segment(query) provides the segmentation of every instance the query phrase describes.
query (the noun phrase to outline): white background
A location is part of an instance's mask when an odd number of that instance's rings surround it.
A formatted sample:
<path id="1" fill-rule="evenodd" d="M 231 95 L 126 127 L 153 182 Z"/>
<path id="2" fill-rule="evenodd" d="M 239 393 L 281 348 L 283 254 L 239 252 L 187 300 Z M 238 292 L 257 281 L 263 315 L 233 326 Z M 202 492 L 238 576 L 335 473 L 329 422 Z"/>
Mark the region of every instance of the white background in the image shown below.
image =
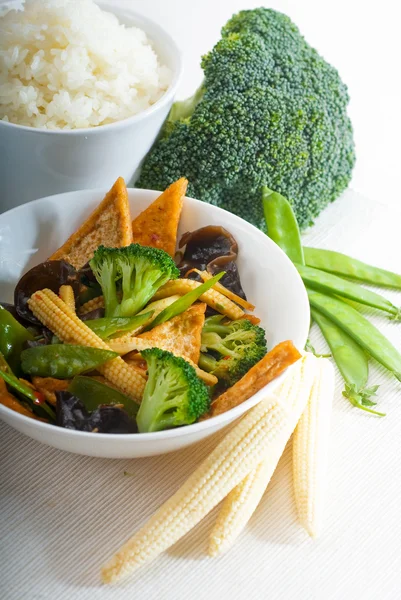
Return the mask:
<path id="1" fill-rule="evenodd" d="M 201 80 L 202 74 L 199 64 L 201 55 L 209 50 L 219 38 L 220 28 L 235 11 L 263 5 L 282 11 L 291 17 L 305 37 L 323 56 L 337 68 L 348 87 L 351 98 L 349 110 L 355 130 L 357 161 L 351 186 L 366 196 L 396 206 L 400 200 L 399 174 L 401 163 L 401 40 L 399 14 L 401 4 L 395 0 L 273 0 L 269 2 L 246 0 L 114 0 L 116 4 L 127 5 L 162 24 L 176 39 L 183 51 L 185 72 L 179 95 L 183 97 L 191 94 Z"/>

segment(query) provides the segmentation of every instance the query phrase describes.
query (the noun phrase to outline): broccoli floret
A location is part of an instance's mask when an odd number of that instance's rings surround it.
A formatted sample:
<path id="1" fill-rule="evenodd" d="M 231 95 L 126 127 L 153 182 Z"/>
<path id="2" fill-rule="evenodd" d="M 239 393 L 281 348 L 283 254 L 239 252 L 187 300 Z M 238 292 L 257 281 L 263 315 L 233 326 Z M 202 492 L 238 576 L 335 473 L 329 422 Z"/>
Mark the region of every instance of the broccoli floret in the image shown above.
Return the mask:
<path id="1" fill-rule="evenodd" d="M 175 356 L 169 352 L 156 348 L 141 351 L 142 356 L 146 360 L 148 369 L 148 380 L 146 384 L 144 394 L 137 416 L 138 429 L 140 433 L 157 431 L 190 424 L 194 422 L 203 414 L 209 410 L 210 400 L 207 387 L 197 376 L 194 368 L 182 358 Z"/>
<path id="2" fill-rule="evenodd" d="M 222 28 L 222 38 L 202 60 L 204 82 L 192 99 L 175 104 L 160 136 L 145 160 L 137 187 L 162 190 L 181 175 L 189 179 L 188 195 L 224 208 L 242 217 L 266 231 L 261 200 L 261 188 L 264 184 L 287 197 L 293 206 L 301 229 L 307 227 L 327 204 L 337 198 L 349 183 L 355 158 L 352 128 L 346 111 L 349 100 L 346 87 L 335 70 L 308 44 L 288 17 L 271 9 L 260 8 L 239 12 Z"/>
<path id="3" fill-rule="evenodd" d="M 173 260 L 165 251 L 135 244 L 119 248 L 111 248 L 99 246 L 90 262 L 91 268 L 102 289 L 105 303 L 105 317 L 127 317 L 132 316 L 142 309 L 159 288 L 170 279 L 174 279 L 179 276 L 179 272 Z"/>
<path id="4" fill-rule="evenodd" d="M 221 382 L 230 387 L 248 372 L 250 368 L 263 358 L 266 353 L 266 342 L 264 330 L 245 319 L 233 321 L 227 323 L 223 322 L 224 317 L 220 315 L 207 318 L 202 331 L 201 346 L 201 351 L 199 366 L 206 371 L 214 374 Z"/>

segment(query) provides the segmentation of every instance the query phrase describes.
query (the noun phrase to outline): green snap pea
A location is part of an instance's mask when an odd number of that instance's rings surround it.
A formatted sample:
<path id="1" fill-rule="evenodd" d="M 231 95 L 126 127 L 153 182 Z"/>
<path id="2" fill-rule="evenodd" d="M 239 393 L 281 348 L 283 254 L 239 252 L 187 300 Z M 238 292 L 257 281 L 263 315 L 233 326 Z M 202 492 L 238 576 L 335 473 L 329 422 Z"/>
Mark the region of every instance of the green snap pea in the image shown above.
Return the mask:
<path id="1" fill-rule="evenodd" d="M 311 306 L 323 314 L 342 329 L 346 333 L 370 355 L 391 372 L 401 381 L 401 355 L 381 332 L 356 310 L 348 304 L 336 298 L 328 296 L 307 288 L 308 295 Z"/>
<path id="2" fill-rule="evenodd" d="M 132 331 L 150 321 L 154 311 L 150 311 L 145 313 L 136 315 L 132 317 L 114 317 L 106 318 L 108 317 L 86 320 L 85 324 L 102 339 L 107 339 L 117 333 L 119 334 Z"/>
<path id="3" fill-rule="evenodd" d="M 202 329 L 202 332 L 211 332 L 209 331 L 215 332 L 221 334 L 225 336 L 227 333 L 227 326 L 221 323 L 225 320 L 225 315 L 216 315 L 207 318 Z"/>
<path id="4" fill-rule="evenodd" d="M 376 393 L 379 386 L 366 387 L 369 375 L 368 354 L 354 340 L 337 325 L 313 308 L 310 313 L 313 319 L 319 327 L 330 349 L 333 358 L 345 382 L 345 387 L 343 394 L 353 405 L 360 409 L 378 416 L 386 416 L 370 407 L 376 404 L 371 399 Z"/>
<path id="5" fill-rule="evenodd" d="M 63 379 L 70 378 L 83 372 L 92 370 L 104 363 L 118 356 L 118 354 L 110 350 L 75 345 L 53 344 L 55 345 L 40 346 L 34 347 L 23 351 L 21 355 L 22 370 L 30 375 Z"/>
<path id="6" fill-rule="evenodd" d="M 0 369 L 0 376 L 5 382 L 8 385 L 19 394 L 38 416 L 55 421 L 55 413 L 42 398 L 40 393 L 37 392 L 18 378 L 9 370 Z"/>
<path id="7" fill-rule="evenodd" d="M 203 370 L 207 372 L 211 372 L 215 369 L 217 364 L 217 360 L 213 357 L 210 355 L 206 354 L 202 352 L 201 351 L 198 363 L 199 367 Z"/>
<path id="8" fill-rule="evenodd" d="M 318 269 L 302 265 L 297 264 L 295 265 L 305 284 L 311 288 L 321 292 L 340 296 L 378 309 L 389 313 L 393 319 L 401 319 L 401 310 L 395 306 L 388 300 L 382 296 L 355 283 L 343 279 L 337 276 Z"/>
<path id="9" fill-rule="evenodd" d="M 271 190 L 265 186 L 262 188 L 262 200 L 268 235 L 287 255 L 292 261 L 300 264 L 304 264 L 304 256 L 298 224 L 294 213 L 290 204 L 286 198 L 280 194 Z"/>
<path id="10" fill-rule="evenodd" d="M 401 289 L 401 275 L 393 272 L 369 265 L 363 262 L 338 252 L 308 247 L 304 247 L 305 264 L 312 267 L 335 274 L 336 275 L 367 283 L 372 285 L 397 289 Z"/>
<path id="11" fill-rule="evenodd" d="M 12 373 L 12 371 L 2 352 L 0 350 L 0 370 L 6 373 Z"/>
<path id="12" fill-rule="evenodd" d="M 225 273 L 224 270 L 203 283 L 199 286 L 184 295 L 164 309 L 144 330 L 146 331 L 169 320 L 187 310 L 201 295 L 207 291 L 217 282 L 218 282 Z"/>
<path id="13" fill-rule="evenodd" d="M 34 390 L 29 386 L 23 382 L 18 379 L 14 374 L 10 372 L 6 372 L 0 369 L 0 375 L 7 384 L 14 389 L 20 393 L 26 398 L 32 401 L 36 401 L 37 397 Z"/>
<path id="14" fill-rule="evenodd" d="M 20 371 L 20 357 L 23 345 L 26 341 L 34 339 L 32 334 L 16 320 L 10 312 L 0 305 L 0 351 L 8 362 L 12 370 L 18 374 Z"/>
<path id="15" fill-rule="evenodd" d="M 89 412 L 96 410 L 101 405 L 123 405 L 129 416 L 135 419 L 139 406 L 136 402 L 121 392 L 92 378 L 84 376 L 75 376 L 69 386 L 68 391 L 81 400 Z"/>

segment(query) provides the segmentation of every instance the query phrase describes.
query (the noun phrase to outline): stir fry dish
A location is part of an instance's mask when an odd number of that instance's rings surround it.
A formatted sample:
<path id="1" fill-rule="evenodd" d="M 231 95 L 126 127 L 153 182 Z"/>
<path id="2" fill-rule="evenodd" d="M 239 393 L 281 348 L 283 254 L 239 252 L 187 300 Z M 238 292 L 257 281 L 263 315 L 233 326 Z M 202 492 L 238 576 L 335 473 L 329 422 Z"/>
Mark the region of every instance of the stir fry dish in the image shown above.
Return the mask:
<path id="1" fill-rule="evenodd" d="M 184 426 L 222 413 L 245 401 L 301 357 L 290 341 L 285 341 L 269 351 L 265 333 L 242 287 L 237 262 L 238 246 L 232 234 L 220 226 L 210 226 L 186 233 L 177 241 L 177 234 L 187 183 L 184 177 L 172 184 L 146 209 L 132 221 L 125 182 L 120 177 L 95 210 L 71 237 L 44 262 L 25 273 L 16 285 L 13 304 L 0 304 L 0 403 L 28 417 L 69 429 L 97 433 L 146 433 Z"/>

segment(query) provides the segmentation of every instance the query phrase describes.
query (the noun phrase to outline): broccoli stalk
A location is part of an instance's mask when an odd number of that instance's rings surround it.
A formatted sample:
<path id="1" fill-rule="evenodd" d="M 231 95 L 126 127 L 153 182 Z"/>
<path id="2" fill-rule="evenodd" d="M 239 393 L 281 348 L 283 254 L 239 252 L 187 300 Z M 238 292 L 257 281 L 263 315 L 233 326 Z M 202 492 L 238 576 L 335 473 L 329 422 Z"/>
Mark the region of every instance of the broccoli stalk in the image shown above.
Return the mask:
<path id="1" fill-rule="evenodd" d="M 352 127 L 347 114 L 348 93 L 336 70 L 330 65 L 308 44 L 288 17 L 271 9 L 260 8 L 242 11 L 232 17 L 222 29 L 222 37 L 211 51 L 202 58 L 204 82 L 191 99 L 174 104 L 161 134 L 144 161 L 136 187 L 162 190 L 181 176 L 189 179 L 188 195 L 221 207 L 242 217 L 266 231 L 260 194 L 262 186 L 266 185 L 288 198 L 294 209 L 300 228 L 308 226 L 327 204 L 337 198 L 349 183 L 355 159 Z"/>
<path id="2" fill-rule="evenodd" d="M 255 364 L 266 354 L 266 342 L 264 330 L 245 319 L 224 323 L 221 315 L 207 318 L 202 332 L 201 351 L 199 365 L 203 370 L 213 373 L 224 385 L 231 386 L 235 383 Z"/>
<path id="3" fill-rule="evenodd" d="M 141 310 L 160 287 L 170 279 L 174 279 L 179 276 L 179 272 L 173 260 L 165 251 L 135 244 L 120 248 L 108 248 L 100 245 L 95 252 L 90 265 L 95 276 L 102 289 L 105 303 L 105 317 L 131 317 Z"/>
<path id="4" fill-rule="evenodd" d="M 194 368 L 182 358 L 175 356 L 169 352 L 156 348 L 141 351 L 142 356 L 146 360 L 148 368 L 148 380 L 145 387 L 144 394 L 137 416 L 138 429 L 140 433 L 158 431 L 190 424 L 194 422 L 203 414 L 209 410 L 210 400 L 207 387 L 197 376 Z"/>
<path id="5" fill-rule="evenodd" d="M 191 117 L 196 107 L 202 99 L 206 90 L 203 82 L 197 90 L 194 95 L 189 98 L 185 100 L 180 101 L 176 101 L 173 105 L 168 116 L 168 122 L 173 123 L 178 120 L 185 119 Z"/>

